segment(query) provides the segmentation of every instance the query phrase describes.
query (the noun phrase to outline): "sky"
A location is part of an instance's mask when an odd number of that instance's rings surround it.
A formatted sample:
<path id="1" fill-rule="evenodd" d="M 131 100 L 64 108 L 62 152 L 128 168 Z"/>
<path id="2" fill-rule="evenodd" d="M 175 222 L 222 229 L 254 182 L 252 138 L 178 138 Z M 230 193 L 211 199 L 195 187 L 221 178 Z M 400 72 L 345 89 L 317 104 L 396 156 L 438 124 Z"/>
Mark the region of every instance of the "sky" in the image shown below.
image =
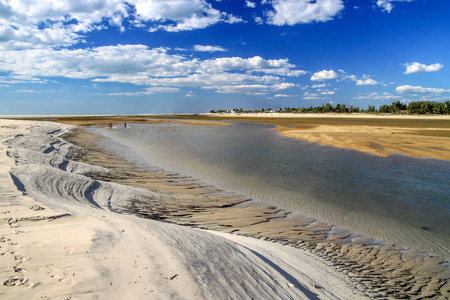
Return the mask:
<path id="1" fill-rule="evenodd" d="M 320 106 L 327 103 L 353 105 L 364 109 L 371 105 L 379 106 L 397 101 L 450 101 L 450 1 L 444 0 L 157 0 L 0 0 L 0 114 L 135 114 L 158 113 L 203 113 L 212 110 L 239 108 L 248 109 Z"/>

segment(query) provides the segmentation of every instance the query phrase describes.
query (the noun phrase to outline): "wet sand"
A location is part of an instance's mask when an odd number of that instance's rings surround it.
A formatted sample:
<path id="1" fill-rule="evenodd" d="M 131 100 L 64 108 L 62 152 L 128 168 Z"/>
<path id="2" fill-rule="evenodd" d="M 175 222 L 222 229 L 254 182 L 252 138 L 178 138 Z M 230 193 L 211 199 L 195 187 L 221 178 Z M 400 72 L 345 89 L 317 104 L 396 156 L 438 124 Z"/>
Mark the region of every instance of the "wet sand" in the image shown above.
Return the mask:
<path id="1" fill-rule="evenodd" d="M 224 114 L 204 114 L 200 115 L 172 115 L 150 116 L 120 116 L 98 117 L 63 117 L 54 119 L 62 123 L 78 125 L 84 125 L 114 122 L 120 124 L 124 122 L 147 123 L 159 123 L 182 122 L 201 125 L 228 124 L 209 122 L 210 121 L 252 122 L 268 124 L 276 126 L 275 130 L 284 136 L 301 139 L 327 146 L 352 149 L 382 156 L 388 156 L 394 154 L 400 154 L 419 158 L 424 157 L 445 160 L 450 160 L 450 116 L 443 115 L 437 116 L 383 115 L 357 114 L 246 114 L 239 115 Z"/>
<path id="2" fill-rule="evenodd" d="M 359 289 L 353 281 L 307 252 L 291 247 L 227 233 L 197 229 L 192 221 L 189 227 L 172 224 L 189 217 L 181 214 L 185 209 L 189 214 L 198 210 L 203 212 L 245 200 L 211 194 L 211 187 L 195 187 L 192 180 L 171 174 L 155 174 L 156 187 L 167 187 L 167 192 L 156 192 L 113 182 L 146 184 L 153 178 L 112 157 L 103 157 L 107 153 L 95 151 L 96 147 L 81 149 L 62 139 L 72 128 L 63 124 L 46 122 L 8 121 L 0 119 L 0 214 L 3 220 L 0 225 L 0 298 L 11 299 L 234 299 L 242 298 L 267 299 L 370 299 L 371 292 Z M 85 158 L 105 162 L 109 169 L 73 160 L 81 155 Z M 89 144 L 97 139 L 81 134 L 74 136 Z M 258 209 L 259 214 L 266 214 L 266 209 Z M 179 192 L 173 193 L 175 185 Z M 203 189 L 207 194 L 201 195 Z"/>
<path id="3" fill-rule="evenodd" d="M 296 138 L 324 145 L 357 150 L 381 156 L 388 156 L 394 154 L 400 154 L 419 158 L 423 157 L 446 160 L 450 160 L 450 116 L 437 116 L 379 115 L 357 114 L 353 115 L 323 114 L 313 115 L 309 114 L 299 115 L 285 114 L 273 115 L 269 114 L 255 115 L 213 115 L 201 116 L 202 120 L 216 120 L 265 123 L 277 126 L 275 130 L 288 137 Z"/>
<path id="4" fill-rule="evenodd" d="M 79 128 L 75 134 L 68 137 L 69 141 L 80 146 L 83 150 L 76 159 L 112 170 L 109 174 L 87 174 L 93 179 L 104 180 L 145 189 L 163 191 L 171 195 L 170 200 L 161 202 L 143 197 L 134 197 L 113 208 L 117 212 L 131 214 L 146 218 L 192 227 L 236 234 L 280 243 L 308 251 L 356 282 L 359 289 L 365 290 L 372 298 L 415 298 L 428 297 L 437 299 L 450 296 L 448 280 L 450 276 L 449 270 L 442 259 L 397 248 L 393 245 L 385 245 L 377 244 L 369 238 L 355 237 L 349 232 L 311 218 L 306 217 L 297 212 L 286 211 L 280 208 L 227 194 L 208 186 L 201 186 L 193 180 L 176 174 L 150 173 L 133 166 L 106 152 L 97 144 L 98 138 L 87 133 L 83 128 Z"/>

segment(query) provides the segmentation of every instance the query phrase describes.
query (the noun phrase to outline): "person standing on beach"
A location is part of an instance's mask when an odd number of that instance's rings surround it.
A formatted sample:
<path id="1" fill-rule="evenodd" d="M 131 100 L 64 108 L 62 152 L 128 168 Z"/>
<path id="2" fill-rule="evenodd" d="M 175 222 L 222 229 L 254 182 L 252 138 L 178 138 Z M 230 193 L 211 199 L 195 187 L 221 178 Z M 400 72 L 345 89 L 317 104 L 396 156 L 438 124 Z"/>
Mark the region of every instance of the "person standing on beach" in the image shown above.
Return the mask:
<path id="1" fill-rule="evenodd" d="M 124 123 L 124 127 L 127 127 L 127 125 L 125 121 Z"/>

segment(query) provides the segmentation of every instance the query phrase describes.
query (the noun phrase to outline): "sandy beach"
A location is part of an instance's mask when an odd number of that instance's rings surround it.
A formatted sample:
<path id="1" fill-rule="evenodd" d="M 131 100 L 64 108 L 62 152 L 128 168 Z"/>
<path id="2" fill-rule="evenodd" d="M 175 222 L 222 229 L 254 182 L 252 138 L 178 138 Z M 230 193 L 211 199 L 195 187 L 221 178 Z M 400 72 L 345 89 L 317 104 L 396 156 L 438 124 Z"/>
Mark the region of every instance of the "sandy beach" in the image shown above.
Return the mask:
<path id="1" fill-rule="evenodd" d="M 218 233 L 151 220 L 114 212 L 129 197 L 143 197 L 158 202 L 171 202 L 170 194 L 93 179 L 84 174 L 111 174 L 108 169 L 66 159 L 75 147 L 61 139 L 73 127 L 56 123 L 0 120 L 1 212 L 4 221 L 1 227 L 1 279 L 0 294 L 3 299 L 53 298 L 90 299 L 234 299 L 257 298 L 334 299 L 363 299 L 371 293 L 359 290 L 354 282 L 309 252 L 275 243 L 223 233 Z"/>
<path id="2" fill-rule="evenodd" d="M 2 273 L 0 292 L 5 298 L 56 297 L 121 299 L 125 298 L 190 299 L 292 298 L 302 299 L 420 298 L 425 296 L 438 299 L 449 296 L 449 269 L 439 259 L 405 253 L 391 245 L 368 246 L 365 240 L 351 240 L 347 232 L 331 232 L 330 225 L 293 213 L 268 205 L 255 204 L 248 200 L 218 193 L 213 187 L 201 186 L 175 174 L 152 174 L 130 165 L 96 146 L 97 137 L 89 134 L 82 128 L 59 123 L 0 120 L 1 152 L 1 211 L 5 221 L 1 229 Z M 65 122 L 76 124 L 106 124 L 105 120 L 76 119 Z M 109 120 L 123 123 L 123 119 L 114 118 Z"/>

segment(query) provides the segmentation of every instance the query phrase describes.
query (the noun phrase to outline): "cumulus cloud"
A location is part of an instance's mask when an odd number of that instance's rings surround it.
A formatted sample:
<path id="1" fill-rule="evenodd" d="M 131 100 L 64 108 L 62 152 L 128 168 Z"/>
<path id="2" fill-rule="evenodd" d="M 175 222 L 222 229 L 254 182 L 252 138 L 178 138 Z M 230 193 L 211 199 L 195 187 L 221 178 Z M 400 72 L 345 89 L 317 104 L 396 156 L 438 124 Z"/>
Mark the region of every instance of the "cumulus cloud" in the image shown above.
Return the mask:
<path id="1" fill-rule="evenodd" d="M 420 86 L 402 85 L 404 86 L 399 86 L 395 89 L 397 93 L 416 94 L 432 94 L 445 93 L 450 92 L 450 90 L 448 90 L 437 88 L 425 88 Z"/>
<path id="2" fill-rule="evenodd" d="M 358 79 L 356 82 L 357 85 L 375 85 L 380 84 L 377 81 L 369 78 L 365 79 Z"/>
<path id="3" fill-rule="evenodd" d="M 302 23 L 321 22 L 332 20 L 340 11 L 344 9 L 343 0 L 318 0 L 314 1 L 310 0 L 272 0 L 273 10 L 267 12 L 268 20 L 266 21 L 270 24 L 282 26 L 283 25 L 293 25 Z"/>
<path id="4" fill-rule="evenodd" d="M 156 30 L 177 31 L 204 28 L 221 22 L 230 23 L 242 22 L 242 19 L 213 8 L 206 0 L 80 0 L 76 1 L 68 0 L 29 0 L 25 1 L 1 1 L 0 6 L 0 47 L 4 49 L 25 49 L 29 48 L 67 46 L 83 42 L 84 34 L 90 32 L 104 29 L 108 26 L 114 26 L 123 32 L 126 26 Z"/>
<path id="5" fill-rule="evenodd" d="M 355 81 L 357 85 L 375 85 L 380 83 L 375 80 L 370 79 L 368 75 L 363 75 L 362 78 L 358 78 L 357 76 L 350 74 L 341 69 L 337 71 L 331 70 L 324 70 L 317 72 L 312 75 L 310 79 L 313 81 L 317 81 L 336 80 L 341 81 L 346 80 Z M 320 88 L 328 85 L 324 83 L 322 84 L 318 84 L 311 86 L 314 88 Z"/>
<path id="6" fill-rule="evenodd" d="M 405 65 L 407 70 L 403 73 L 405 74 L 420 73 L 424 73 L 435 72 L 440 71 L 444 66 L 444 65 L 437 63 L 429 65 L 421 64 L 417 62 L 413 62 L 415 63 L 406 63 Z"/>
<path id="7" fill-rule="evenodd" d="M 339 78 L 339 74 L 333 70 L 323 70 L 313 74 L 311 78 L 312 81 L 322 81 L 326 80 L 337 79 Z"/>
<path id="8" fill-rule="evenodd" d="M 228 51 L 224 48 L 220 46 L 216 46 L 202 45 L 195 45 L 194 48 L 195 51 L 202 52 L 225 52 Z"/>
<path id="9" fill-rule="evenodd" d="M 5 78 L 0 78 L 0 83 L 8 84 L 28 82 L 39 82 L 41 78 L 58 77 L 88 79 L 94 82 L 117 82 L 156 87 L 168 87 L 173 88 L 188 87 L 195 87 L 213 89 L 220 92 L 234 92 L 260 89 L 264 91 L 275 91 L 294 87 L 294 84 L 286 82 L 281 76 L 296 75 L 295 65 L 290 64 L 287 59 L 274 59 L 268 60 L 258 56 L 248 58 L 230 57 L 204 60 L 170 53 L 170 49 L 164 48 L 157 48 L 151 49 L 144 45 L 117 45 L 73 50 L 65 49 L 31 49 L 19 51 L 13 50 L 3 52 L 4 56 L 0 62 L 0 71 L 10 74 Z M 146 92 L 163 92 L 163 90 L 152 89 Z"/>
<path id="10" fill-rule="evenodd" d="M 382 8 L 382 10 L 387 12 L 390 13 L 394 7 L 395 6 L 391 3 L 394 2 L 411 2 L 414 0 L 377 0 L 377 6 L 381 8 Z"/>
<path id="11" fill-rule="evenodd" d="M 251 58 L 229 57 L 206 60 L 201 63 L 201 68 L 208 72 L 216 72 L 219 70 L 245 70 L 248 72 L 258 72 L 282 76 L 297 76 L 306 74 L 308 72 L 301 70 L 295 70 L 293 69 L 295 66 L 289 63 L 288 59 L 266 60 L 259 56 L 256 56 Z"/>
<path id="12" fill-rule="evenodd" d="M 245 2 L 246 6 L 247 7 L 251 8 L 255 8 L 256 7 L 256 3 L 251 1 L 246 0 Z"/>

